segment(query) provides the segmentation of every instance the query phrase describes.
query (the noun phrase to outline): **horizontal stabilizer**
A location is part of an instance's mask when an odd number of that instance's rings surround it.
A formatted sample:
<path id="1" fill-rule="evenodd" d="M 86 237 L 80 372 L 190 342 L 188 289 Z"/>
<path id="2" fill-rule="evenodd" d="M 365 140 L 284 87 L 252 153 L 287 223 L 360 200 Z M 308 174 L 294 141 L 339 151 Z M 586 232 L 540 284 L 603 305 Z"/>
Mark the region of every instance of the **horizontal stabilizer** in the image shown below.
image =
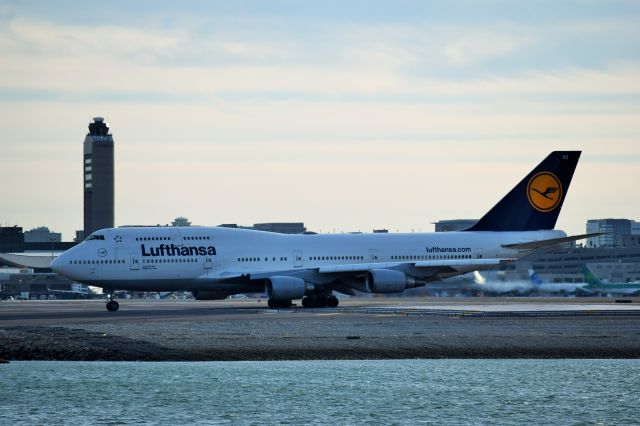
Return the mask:
<path id="1" fill-rule="evenodd" d="M 503 244 L 502 247 L 512 249 L 531 250 L 545 247 L 549 247 L 557 245 L 575 241 L 587 238 L 596 237 L 605 233 L 589 233 L 591 234 L 586 234 L 550 239 L 519 243 L 507 244 Z"/>

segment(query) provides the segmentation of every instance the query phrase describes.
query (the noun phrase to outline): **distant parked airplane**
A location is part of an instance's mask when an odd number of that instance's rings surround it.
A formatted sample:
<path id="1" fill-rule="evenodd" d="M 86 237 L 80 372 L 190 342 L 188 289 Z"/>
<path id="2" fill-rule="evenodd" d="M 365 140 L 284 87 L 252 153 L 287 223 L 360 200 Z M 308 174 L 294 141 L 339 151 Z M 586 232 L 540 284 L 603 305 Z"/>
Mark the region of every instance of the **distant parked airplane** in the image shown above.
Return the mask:
<path id="1" fill-rule="evenodd" d="M 587 285 L 582 289 L 599 294 L 640 295 L 640 283 L 636 282 L 628 283 L 605 282 L 598 278 L 594 272 L 585 264 L 582 269 Z"/>
<path id="2" fill-rule="evenodd" d="M 533 269 L 529 269 L 529 275 L 533 285 L 532 289 L 537 292 L 541 293 L 558 294 L 556 293 L 564 294 L 587 295 L 589 291 L 584 290 L 588 283 L 558 283 L 544 282 Z"/>

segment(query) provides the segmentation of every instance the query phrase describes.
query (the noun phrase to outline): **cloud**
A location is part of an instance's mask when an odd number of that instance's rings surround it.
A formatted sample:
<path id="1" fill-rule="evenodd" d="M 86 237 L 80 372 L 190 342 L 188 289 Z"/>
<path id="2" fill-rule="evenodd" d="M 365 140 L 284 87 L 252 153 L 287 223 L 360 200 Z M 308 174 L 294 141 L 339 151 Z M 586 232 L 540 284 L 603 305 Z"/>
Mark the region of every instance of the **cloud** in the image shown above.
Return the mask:
<path id="1" fill-rule="evenodd" d="M 640 61 L 633 42 L 637 30 L 627 25 L 566 22 L 562 27 L 538 21 L 519 26 L 495 21 L 488 25 L 412 20 L 405 22 L 332 21 L 301 17 L 299 21 L 240 17 L 223 22 L 207 16 L 179 21 L 168 15 L 158 20 L 143 16 L 126 23 L 114 19 L 111 24 L 77 25 L 23 16 L 2 20 L 0 27 L 0 142 L 4 156 L 0 177 L 9 182 L 18 170 L 29 170 L 19 186 L 5 192 L 12 197 L 39 192 L 43 178 L 54 187 L 78 189 L 46 200 L 61 206 L 81 204 L 79 152 L 91 114 L 105 115 L 117 141 L 118 223 L 162 223 L 182 213 L 203 224 L 268 220 L 303 219 L 315 228 L 369 229 L 375 226 L 430 229 L 428 222 L 446 217 L 479 215 L 550 149 L 583 149 L 590 173 L 614 167 L 613 177 L 638 182 Z M 573 231 L 581 231 L 588 211 L 605 212 L 611 205 L 621 206 L 620 214 L 639 210 L 632 199 L 623 207 L 618 192 L 604 193 L 613 180 L 602 179 L 602 206 L 591 208 L 592 197 L 576 188 L 573 197 L 587 200 L 571 215 Z M 65 233 L 80 226 L 81 210 L 72 219 L 62 207 L 50 217 L 52 224 L 63 223 Z M 575 51 L 596 45 L 597 65 L 582 61 Z M 426 199 L 410 209 L 381 208 L 402 205 L 417 197 Z M 428 194 L 451 202 L 430 204 Z M 28 208 L 8 216 L 27 218 Z M 623 33 L 627 42 L 610 49 Z M 464 199 L 450 199 L 451 194 L 465 194 Z M 135 184 L 144 178 L 144 192 Z M 326 205 L 338 206 L 327 213 Z"/>
<path id="2" fill-rule="evenodd" d="M 458 69 L 518 52 L 532 42 L 531 31 L 513 31 L 504 26 L 491 31 L 474 29 L 446 28 L 422 29 L 415 27 L 383 26 L 379 28 L 361 26 L 355 29 L 339 29 L 326 40 L 318 41 L 317 35 L 308 40 L 293 40 L 281 35 L 259 40 L 257 34 L 198 34 L 181 29 L 137 28 L 110 26 L 70 26 L 14 18 L 0 30 L 0 87 L 12 90 L 14 100 L 22 89 L 27 97 L 40 90 L 60 99 L 116 97 L 122 100 L 150 99 L 155 102 L 165 96 L 170 103 L 182 97 L 189 101 L 257 97 L 263 99 L 289 97 L 312 100 L 340 99 L 344 101 L 368 96 L 377 101 L 404 99 L 409 102 L 423 102 L 435 97 L 546 95 L 572 94 L 584 96 L 601 94 L 624 95 L 640 93 L 640 59 L 613 63 L 603 69 L 592 69 L 573 66 L 506 73 L 499 70 L 478 74 L 471 71 L 463 78 L 451 78 L 434 69 L 438 63 L 447 62 Z M 310 48 L 323 60 L 319 61 L 308 52 Z"/>
<path id="3" fill-rule="evenodd" d="M 160 55 L 164 51 L 176 49 L 180 46 L 182 40 L 178 34 L 168 34 L 164 32 L 105 25 L 79 26 L 70 26 L 55 24 L 50 22 L 34 21 L 23 19 L 12 19 L 1 33 L 1 39 L 5 50 L 22 53 L 41 55 L 48 58 L 61 56 L 66 59 L 70 57 L 103 57 L 128 59 L 139 54 L 151 54 Z"/>
<path id="4" fill-rule="evenodd" d="M 454 65 L 466 65 L 505 55 L 512 52 L 526 44 L 526 40 L 518 40 L 500 36 L 469 34 L 465 39 L 453 40 L 447 43 L 444 49 L 444 54 Z"/>

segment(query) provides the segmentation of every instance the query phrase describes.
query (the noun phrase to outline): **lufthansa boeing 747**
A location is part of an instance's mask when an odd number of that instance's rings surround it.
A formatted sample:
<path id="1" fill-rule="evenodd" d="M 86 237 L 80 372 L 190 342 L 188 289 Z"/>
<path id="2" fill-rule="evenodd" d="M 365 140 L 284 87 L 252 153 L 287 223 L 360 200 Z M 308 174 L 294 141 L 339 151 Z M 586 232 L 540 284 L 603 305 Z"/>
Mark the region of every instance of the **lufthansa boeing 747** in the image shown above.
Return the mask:
<path id="1" fill-rule="evenodd" d="M 555 151 L 544 160 L 473 226 L 463 231 L 442 233 L 304 234 L 290 235 L 220 227 L 129 227 L 105 229 L 93 233 L 81 243 L 56 258 L 51 265 L 54 271 L 73 280 L 106 289 L 109 295 L 106 306 L 109 311 L 118 311 L 119 305 L 113 298 L 113 290 L 166 292 L 171 291 L 191 291 L 197 299 L 221 299 L 233 294 L 267 291 L 269 307 L 290 307 L 293 299 L 301 299 L 304 307 L 334 307 L 339 304 L 334 292 L 352 294 L 356 291 L 374 293 L 399 293 L 407 289 L 468 272 L 499 267 L 501 263 L 513 261 L 535 249 L 583 239 L 588 235 L 569 236 L 554 228 L 580 156 L 580 151 Z"/>

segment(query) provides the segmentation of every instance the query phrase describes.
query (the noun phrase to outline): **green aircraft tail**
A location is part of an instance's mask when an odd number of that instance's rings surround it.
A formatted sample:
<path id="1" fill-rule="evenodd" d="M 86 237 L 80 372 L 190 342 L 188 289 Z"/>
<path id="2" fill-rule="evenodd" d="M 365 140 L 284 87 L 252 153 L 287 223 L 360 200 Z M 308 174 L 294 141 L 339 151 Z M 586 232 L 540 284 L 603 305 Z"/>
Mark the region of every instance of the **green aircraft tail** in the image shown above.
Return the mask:
<path id="1" fill-rule="evenodd" d="M 602 282 L 590 268 L 585 264 L 584 266 L 583 264 L 582 270 L 585 280 L 585 282 L 591 286 L 602 286 L 603 284 Z"/>

